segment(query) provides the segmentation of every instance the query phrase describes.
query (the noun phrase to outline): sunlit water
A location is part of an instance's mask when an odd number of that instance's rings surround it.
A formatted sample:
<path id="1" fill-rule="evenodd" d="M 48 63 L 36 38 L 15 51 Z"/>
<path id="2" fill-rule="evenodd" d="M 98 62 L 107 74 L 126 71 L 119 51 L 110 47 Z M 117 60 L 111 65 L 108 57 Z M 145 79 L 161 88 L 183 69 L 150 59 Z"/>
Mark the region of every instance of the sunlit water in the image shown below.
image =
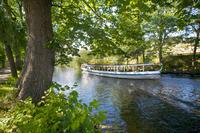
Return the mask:
<path id="1" fill-rule="evenodd" d="M 57 67 L 55 71 L 53 80 L 61 84 L 66 85 L 72 86 L 76 81 L 79 86 L 75 89 L 79 92 L 79 96 L 83 101 L 84 103 L 88 103 L 94 99 L 98 100 L 100 104 L 99 110 L 107 110 L 107 118 L 104 123 L 108 128 L 103 131 L 105 132 L 110 132 L 147 133 L 167 133 L 182 132 L 186 133 L 191 132 L 200 132 L 200 78 L 193 79 L 188 77 L 180 77 L 168 75 L 164 75 L 158 80 L 138 80 L 120 79 L 101 77 L 85 74 L 81 74 L 80 72 L 76 72 L 74 69 Z"/>

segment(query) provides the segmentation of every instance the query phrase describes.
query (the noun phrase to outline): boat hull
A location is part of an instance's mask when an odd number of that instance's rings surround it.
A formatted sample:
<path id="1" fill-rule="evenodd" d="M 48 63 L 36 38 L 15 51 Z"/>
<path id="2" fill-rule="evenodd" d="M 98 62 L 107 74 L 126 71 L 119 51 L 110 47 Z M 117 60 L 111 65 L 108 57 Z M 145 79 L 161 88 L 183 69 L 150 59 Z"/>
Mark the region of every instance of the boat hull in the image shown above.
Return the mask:
<path id="1" fill-rule="evenodd" d="M 82 69 L 84 73 L 86 73 L 98 76 L 108 77 L 117 78 L 132 79 L 159 79 L 160 77 L 160 71 L 154 71 L 138 72 L 120 72 L 108 71 L 104 71 L 92 70 Z"/>

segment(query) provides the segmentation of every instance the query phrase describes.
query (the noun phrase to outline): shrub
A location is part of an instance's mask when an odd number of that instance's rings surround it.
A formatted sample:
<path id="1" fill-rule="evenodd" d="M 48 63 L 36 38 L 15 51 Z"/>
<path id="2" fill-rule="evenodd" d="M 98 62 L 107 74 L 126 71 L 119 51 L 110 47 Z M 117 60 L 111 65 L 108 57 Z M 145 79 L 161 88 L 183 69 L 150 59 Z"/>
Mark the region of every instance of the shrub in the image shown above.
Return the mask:
<path id="1" fill-rule="evenodd" d="M 68 95 L 64 95 L 64 91 L 71 88 L 67 86 L 63 87 L 55 82 L 50 89 L 46 91 L 40 102 L 36 104 L 33 104 L 30 98 L 29 98 L 24 101 L 19 101 L 6 115 L 3 121 L 0 126 L 0 131 L 9 132 L 13 132 L 36 133 L 43 133 L 47 132 L 56 133 L 91 133 L 102 132 L 98 127 L 105 118 L 104 112 L 93 113 L 93 109 L 97 109 L 98 105 L 97 101 L 93 101 L 88 105 L 85 104 L 78 100 L 78 93 L 74 90 L 68 90 L 70 91 Z"/>

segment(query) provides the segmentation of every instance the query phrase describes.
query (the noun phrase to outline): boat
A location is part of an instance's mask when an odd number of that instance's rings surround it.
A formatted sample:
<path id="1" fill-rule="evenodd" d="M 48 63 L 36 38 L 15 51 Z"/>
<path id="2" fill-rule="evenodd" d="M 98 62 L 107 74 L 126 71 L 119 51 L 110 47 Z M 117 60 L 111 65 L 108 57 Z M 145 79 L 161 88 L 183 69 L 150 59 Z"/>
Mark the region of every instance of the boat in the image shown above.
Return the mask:
<path id="1" fill-rule="evenodd" d="M 161 74 L 162 68 L 162 64 L 137 64 L 119 65 L 105 65 L 97 64 L 99 65 L 89 64 L 83 64 L 82 63 L 81 68 L 84 73 L 86 73 L 98 76 L 108 77 L 117 78 L 134 79 L 159 79 Z"/>

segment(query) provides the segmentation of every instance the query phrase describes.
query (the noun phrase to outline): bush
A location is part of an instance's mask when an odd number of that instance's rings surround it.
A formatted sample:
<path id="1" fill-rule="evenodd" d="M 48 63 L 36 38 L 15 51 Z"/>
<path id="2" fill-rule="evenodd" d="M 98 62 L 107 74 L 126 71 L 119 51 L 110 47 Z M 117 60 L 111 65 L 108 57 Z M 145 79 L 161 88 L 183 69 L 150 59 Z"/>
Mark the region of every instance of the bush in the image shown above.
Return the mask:
<path id="1" fill-rule="evenodd" d="M 72 89 L 67 96 L 64 93 L 64 91 L 70 88 L 67 86 L 63 87 L 55 82 L 49 90 L 45 92 L 45 96 L 43 96 L 41 101 L 37 104 L 33 104 L 30 98 L 29 98 L 24 101 L 20 101 L 6 114 L 4 118 L 0 124 L 0 131 L 9 132 L 13 132 L 36 133 L 43 133 L 47 132 L 56 133 L 91 133 L 102 132 L 98 127 L 105 118 L 104 112 L 92 113 L 94 109 L 97 109 L 98 105 L 97 101 L 94 101 L 87 105 L 78 100 L 78 93 Z"/>
<path id="2" fill-rule="evenodd" d="M 164 58 L 163 69 L 166 72 L 193 72 L 200 73 L 200 59 L 199 61 L 200 57 L 200 54 L 195 55 L 197 56 L 196 59 L 197 57 L 197 62 L 196 67 L 198 68 L 194 71 L 192 71 L 192 54 L 188 55 L 170 55 Z"/>

